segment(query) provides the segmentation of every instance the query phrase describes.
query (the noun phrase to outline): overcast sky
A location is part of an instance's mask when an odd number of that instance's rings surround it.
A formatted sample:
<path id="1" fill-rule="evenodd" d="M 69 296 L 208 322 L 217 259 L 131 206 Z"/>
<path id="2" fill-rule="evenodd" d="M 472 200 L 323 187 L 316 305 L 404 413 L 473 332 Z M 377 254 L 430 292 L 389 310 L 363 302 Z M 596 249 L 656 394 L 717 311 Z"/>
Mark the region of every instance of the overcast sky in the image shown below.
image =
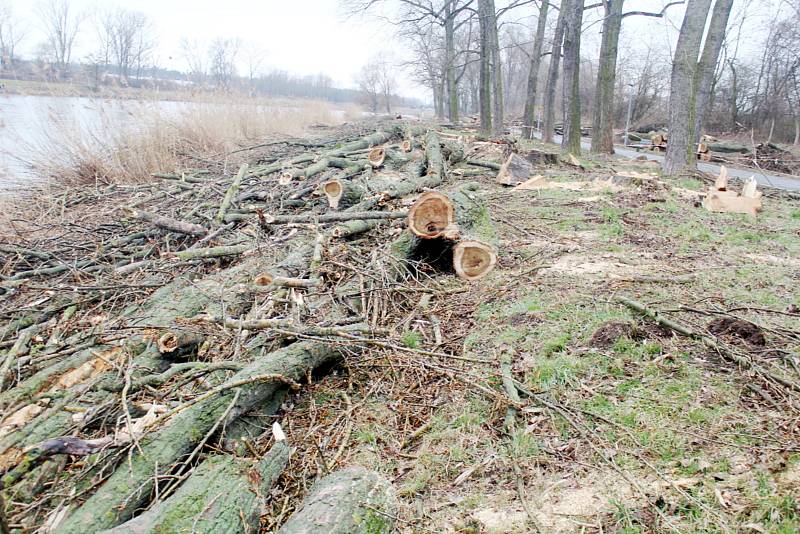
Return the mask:
<path id="1" fill-rule="evenodd" d="M 70 0 L 76 8 L 90 14 L 104 7 L 119 6 L 144 12 L 154 23 L 159 45 L 155 60 L 158 66 L 186 71 L 186 65 L 180 53 L 180 40 L 185 37 L 207 43 L 216 37 L 232 37 L 259 44 L 266 52 L 264 70 L 279 69 L 302 75 L 324 73 L 332 77 L 339 86 L 352 87 L 357 72 L 376 53 L 390 53 L 398 63 L 403 59 L 403 49 L 396 41 L 393 27 L 375 15 L 346 19 L 339 0 Z M 622 54 L 633 53 L 645 47 L 653 47 L 662 51 L 667 62 L 683 15 L 683 6 L 671 7 L 666 18 L 630 17 L 625 21 L 621 43 Z M 9 0 L 17 16 L 27 31 L 22 54 L 30 56 L 44 37 L 34 10 L 37 0 Z M 599 11 L 595 10 L 585 17 L 583 54 L 585 58 L 596 57 L 600 34 Z M 95 45 L 92 21 L 90 17 L 85 21 L 73 58 L 80 61 L 93 51 Z M 400 93 L 430 99 L 427 89 L 417 86 L 398 68 Z M 530 22 L 537 8 L 530 4 L 509 12 L 503 19 L 503 23 Z M 636 10 L 659 11 L 668 0 L 626 0 L 625 11 Z M 736 0 L 737 6 L 751 1 L 768 4 L 771 0 Z M 508 0 L 496 0 L 498 8 L 506 4 Z M 550 18 L 553 25 L 556 17 L 554 12 Z"/>

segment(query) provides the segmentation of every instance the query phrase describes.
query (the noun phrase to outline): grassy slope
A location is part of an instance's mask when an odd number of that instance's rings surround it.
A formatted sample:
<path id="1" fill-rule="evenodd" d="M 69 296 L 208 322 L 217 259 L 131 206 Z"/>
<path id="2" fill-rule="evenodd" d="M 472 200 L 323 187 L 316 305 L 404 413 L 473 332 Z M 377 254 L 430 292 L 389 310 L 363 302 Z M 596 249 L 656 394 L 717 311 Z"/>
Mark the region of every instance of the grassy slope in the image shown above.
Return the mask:
<path id="1" fill-rule="evenodd" d="M 361 391 L 345 458 L 378 468 L 395 481 L 403 500 L 402 532 L 532 532 L 519 500 L 513 462 L 520 466 L 526 497 L 543 532 L 726 532 L 796 532 L 799 528 L 800 454 L 795 415 L 774 389 L 765 391 L 776 407 L 747 385 L 761 383 L 695 343 L 642 321 L 611 299 L 621 293 L 664 310 L 685 306 L 705 311 L 752 307 L 781 311 L 800 303 L 800 207 L 796 201 L 768 198 L 759 218 L 709 213 L 669 186 L 649 183 L 616 193 L 559 190 L 517 192 L 494 185 L 488 175 L 479 179 L 501 237 L 501 267 L 466 293 L 439 297 L 434 311 L 441 318 L 444 335 L 469 357 L 496 360 L 499 348 L 510 345 L 515 352 L 514 371 L 518 379 L 575 411 L 574 423 L 585 428 L 583 434 L 554 412 L 532 404 L 517 420 L 517 430 L 509 439 L 501 433 L 505 407 L 462 384 L 479 376 L 499 390 L 498 366 L 452 363 L 462 381 L 431 377 L 421 369 L 386 369 L 382 383 Z M 742 310 L 734 313 L 764 327 L 768 344 L 750 353 L 754 358 L 797 382 L 800 374 L 778 363 L 782 357 L 800 357 L 800 316 Z M 337 382 L 318 385 L 318 390 L 297 412 L 310 414 L 312 425 L 339 422 L 344 405 L 335 391 L 348 385 Z M 587 172 L 563 165 L 543 170 L 550 179 L 564 181 L 614 174 L 608 161 L 586 161 Z M 611 321 L 633 324 L 636 331 L 603 344 L 592 341 L 592 334 Z M 408 347 L 424 346 L 432 340 L 430 323 L 420 319 L 402 339 Z M 694 272 L 693 283 L 637 282 L 624 279 L 640 275 L 671 276 Z M 677 311 L 668 315 L 700 330 L 715 316 Z M 618 170 L 653 171 L 653 167 L 633 162 L 612 164 Z M 410 445 L 401 447 L 413 431 L 428 423 L 430 429 Z M 675 186 L 699 190 L 701 182 L 688 179 Z"/>

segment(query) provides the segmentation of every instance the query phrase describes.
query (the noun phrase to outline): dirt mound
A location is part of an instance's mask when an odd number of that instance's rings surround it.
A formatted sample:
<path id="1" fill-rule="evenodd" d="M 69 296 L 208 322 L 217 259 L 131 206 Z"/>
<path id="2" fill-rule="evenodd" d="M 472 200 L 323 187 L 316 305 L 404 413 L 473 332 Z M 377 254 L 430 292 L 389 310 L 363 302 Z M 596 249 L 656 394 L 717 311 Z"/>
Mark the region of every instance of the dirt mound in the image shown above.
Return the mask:
<path id="1" fill-rule="evenodd" d="M 592 347 L 601 348 L 607 348 L 613 346 L 620 338 L 625 337 L 633 340 L 642 339 L 642 332 L 635 324 L 624 322 L 612 321 L 604 324 L 597 329 L 590 338 L 589 343 Z"/>
<path id="2" fill-rule="evenodd" d="M 727 336 L 741 339 L 751 346 L 766 346 L 766 339 L 761 329 L 753 323 L 730 317 L 721 317 L 710 322 L 707 327 L 712 334 L 719 336 Z"/>

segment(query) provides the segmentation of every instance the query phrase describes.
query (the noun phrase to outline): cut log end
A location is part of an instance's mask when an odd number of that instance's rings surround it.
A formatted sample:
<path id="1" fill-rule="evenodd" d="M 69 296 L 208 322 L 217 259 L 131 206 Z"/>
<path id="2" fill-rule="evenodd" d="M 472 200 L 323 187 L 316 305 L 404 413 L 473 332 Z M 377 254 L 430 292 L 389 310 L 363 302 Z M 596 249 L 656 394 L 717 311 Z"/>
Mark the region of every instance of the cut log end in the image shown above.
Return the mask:
<path id="1" fill-rule="evenodd" d="M 173 352 L 178 349 L 179 345 L 178 338 L 177 334 L 171 332 L 167 332 L 160 337 L 157 342 L 158 349 L 161 354 L 169 353 Z"/>
<path id="2" fill-rule="evenodd" d="M 386 152 L 384 147 L 376 147 L 371 150 L 368 155 L 368 160 L 372 167 L 375 168 L 380 167 L 383 163 L 386 157 Z"/>
<path id="3" fill-rule="evenodd" d="M 332 209 L 338 209 L 340 201 L 344 192 L 344 188 L 342 184 L 337 178 L 326 182 L 322 185 L 322 189 L 328 201 L 329 207 Z"/>
<path id="4" fill-rule="evenodd" d="M 258 275 L 254 278 L 253 283 L 256 286 L 262 286 L 260 287 L 268 286 L 273 283 L 274 279 L 273 275 L 269 273 L 265 272 Z"/>
<path id="5" fill-rule="evenodd" d="M 497 253 L 493 246 L 487 244 L 476 240 L 463 240 L 454 247 L 453 256 L 453 262 L 454 268 L 459 277 L 466 280 L 477 280 L 489 274 L 494 268 L 497 262 Z"/>
<path id="6" fill-rule="evenodd" d="M 401 145 L 401 149 L 406 153 L 411 152 L 412 148 L 412 144 L 410 140 L 404 140 Z"/>
<path id="7" fill-rule="evenodd" d="M 287 185 L 291 183 L 293 179 L 292 173 L 288 172 L 282 172 L 279 177 L 278 182 L 281 185 Z"/>
<path id="8" fill-rule="evenodd" d="M 446 195 L 432 191 L 422 193 L 410 210 L 408 216 L 408 227 L 414 235 L 424 239 L 433 239 L 444 236 L 451 239 L 458 236 L 444 235 L 452 233 L 451 229 L 454 227 L 454 208 L 453 203 Z"/>

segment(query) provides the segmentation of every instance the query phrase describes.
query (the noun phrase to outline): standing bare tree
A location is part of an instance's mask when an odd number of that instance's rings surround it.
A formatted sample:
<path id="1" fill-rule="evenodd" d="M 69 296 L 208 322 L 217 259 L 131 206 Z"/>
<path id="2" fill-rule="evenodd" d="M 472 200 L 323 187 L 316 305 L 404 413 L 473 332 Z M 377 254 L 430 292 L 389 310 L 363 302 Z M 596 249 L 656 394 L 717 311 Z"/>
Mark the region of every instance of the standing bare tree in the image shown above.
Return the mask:
<path id="1" fill-rule="evenodd" d="M 0 67 L 6 71 L 14 68 L 16 57 L 16 50 L 21 41 L 26 33 L 21 29 L 21 25 L 14 15 L 12 8 L 8 0 L 3 0 L 0 4 Z"/>
<path id="2" fill-rule="evenodd" d="M 266 56 L 266 52 L 260 44 L 251 41 L 244 44 L 242 48 L 242 53 L 246 68 L 249 81 L 252 84 L 261 71 Z"/>
<path id="3" fill-rule="evenodd" d="M 236 68 L 236 61 L 240 46 L 240 41 L 236 39 L 216 37 L 211 43 L 209 49 L 209 66 L 210 74 L 218 89 L 229 90 L 232 82 L 237 73 Z"/>
<path id="4" fill-rule="evenodd" d="M 556 88 L 559 76 L 559 68 L 561 60 L 562 46 L 564 35 L 565 17 L 570 0 L 562 0 L 560 7 L 552 43 L 548 73 L 545 89 L 543 105 L 543 112 L 544 116 L 542 129 L 542 141 L 549 143 L 553 143 L 554 137 Z"/>
<path id="5" fill-rule="evenodd" d="M 206 59 L 204 47 L 199 41 L 182 38 L 180 44 L 181 55 L 187 65 L 189 77 L 195 84 L 202 84 L 205 80 L 207 72 L 206 67 Z"/>
<path id="6" fill-rule="evenodd" d="M 710 104 L 715 72 L 724 40 L 727 26 L 734 0 L 716 0 L 714 6 L 705 42 L 695 77 L 696 106 L 694 127 L 690 141 L 690 147 L 700 139 L 707 111 Z"/>
<path id="7" fill-rule="evenodd" d="M 613 153 L 613 134 L 614 92 L 617 62 L 619 36 L 622 24 L 622 12 L 624 0 L 605 0 L 604 5 L 604 15 L 602 35 L 593 113 L 591 152 L 596 153 Z"/>
<path id="8" fill-rule="evenodd" d="M 492 131 L 492 70 L 491 63 L 492 47 L 491 43 L 492 39 L 492 33 L 489 27 L 489 21 L 494 19 L 488 13 L 491 4 L 486 0 L 478 0 L 478 15 L 480 30 L 480 35 L 479 39 L 480 49 L 479 55 L 480 61 L 479 102 L 479 107 L 480 123 L 482 131 L 487 132 Z"/>
<path id="9" fill-rule="evenodd" d="M 132 69 L 141 65 L 145 57 L 153 47 L 150 37 L 153 33 L 151 22 L 144 13 L 118 8 L 113 19 L 113 31 L 112 50 L 115 62 L 119 70 L 119 74 L 124 80 L 129 81 Z"/>
<path id="10" fill-rule="evenodd" d="M 701 43 L 712 0 L 689 0 L 687 6 L 674 54 L 671 77 L 669 107 L 669 140 L 663 168 L 666 175 L 675 175 L 687 169 L 694 160 L 694 147 L 690 145 L 694 124 L 694 78 L 696 74 Z"/>
<path id="11" fill-rule="evenodd" d="M 529 139 L 533 139 L 533 134 L 535 119 L 535 109 L 537 97 L 538 77 L 540 67 L 549 6 L 549 0 L 540 0 L 536 33 L 534 37 L 533 48 L 531 56 L 527 86 L 527 93 L 523 117 L 523 137 Z"/>
<path id="12" fill-rule="evenodd" d="M 379 68 L 378 61 L 374 59 L 364 65 L 359 73 L 356 80 L 363 97 L 372 113 L 377 113 L 382 92 L 381 91 Z"/>
<path id="13" fill-rule="evenodd" d="M 584 0 L 570 0 L 563 3 L 561 9 L 565 11 L 565 27 L 563 51 L 564 59 L 564 124 L 561 147 L 565 151 L 577 155 L 581 152 L 581 110 L 580 87 L 580 56 L 581 34 L 584 6 Z"/>
<path id="14" fill-rule="evenodd" d="M 72 8 L 69 0 L 41 0 L 36 7 L 36 12 L 41 23 L 46 36 L 46 45 L 49 50 L 49 54 L 53 59 L 58 73 L 63 77 L 67 75 L 75 41 L 80 27 L 85 16 Z"/>

